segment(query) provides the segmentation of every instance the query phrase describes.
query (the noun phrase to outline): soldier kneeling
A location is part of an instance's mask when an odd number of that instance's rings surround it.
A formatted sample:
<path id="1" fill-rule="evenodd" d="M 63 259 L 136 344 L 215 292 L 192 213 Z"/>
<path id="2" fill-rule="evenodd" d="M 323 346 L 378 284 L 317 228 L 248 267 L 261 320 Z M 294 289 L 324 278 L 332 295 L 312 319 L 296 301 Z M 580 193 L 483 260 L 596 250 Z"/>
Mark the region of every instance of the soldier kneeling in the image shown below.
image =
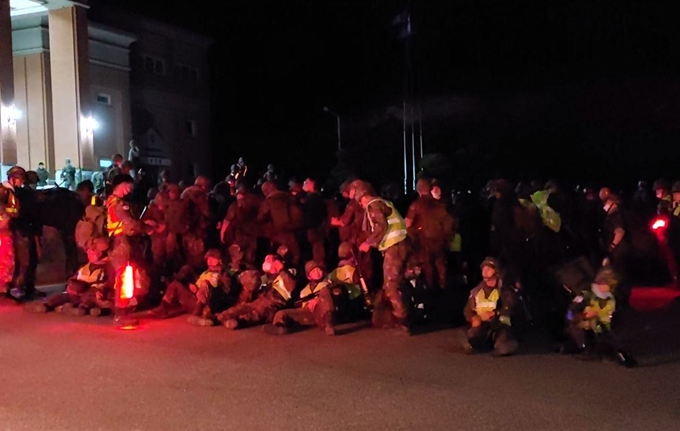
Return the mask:
<path id="1" fill-rule="evenodd" d="M 264 326 L 265 331 L 273 335 L 289 333 L 293 326 L 317 326 L 324 329 L 328 335 L 334 335 L 335 331 L 333 319 L 333 312 L 336 308 L 332 297 L 334 289 L 346 291 L 341 285 L 331 286 L 329 282 L 325 279 L 326 275 L 321 264 L 309 260 L 305 265 L 305 273 L 310 283 L 300 292 L 300 301 L 295 304 L 300 306 L 293 309 L 280 310 L 276 313 L 273 320 L 273 325 Z M 344 292 L 336 292 L 340 295 Z"/>
<path id="2" fill-rule="evenodd" d="M 31 303 L 26 306 L 27 311 L 39 313 L 54 311 L 61 313 L 80 316 L 88 314 L 98 316 L 109 311 L 112 307 L 113 286 L 108 276 L 108 261 L 106 254 L 108 247 L 108 240 L 104 238 L 99 238 L 91 242 L 87 250 L 88 263 L 81 267 L 75 275 L 68 280 L 65 292 L 51 297 L 41 302 Z"/>
<path id="3" fill-rule="evenodd" d="M 616 276 L 611 269 L 604 267 L 598 272 L 590 289 L 584 291 L 574 298 L 567 315 L 569 341 L 562 348 L 562 353 L 580 353 L 584 359 L 600 360 L 604 357 L 612 358 L 620 364 L 628 368 L 637 367 L 637 362 L 620 348 L 611 328 L 613 315 L 616 310 L 616 303 L 613 292 L 617 284 Z"/>
<path id="4" fill-rule="evenodd" d="M 472 290 L 464 311 L 465 318 L 471 325 L 467 333 L 468 340 L 464 345 L 464 349 L 469 353 L 493 349 L 496 356 L 506 356 L 516 352 L 518 345 L 511 332 L 511 319 L 514 302 L 513 292 L 509 289 L 502 286 L 498 262 L 492 258 L 486 258 L 481 265 L 483 281 Z"/>

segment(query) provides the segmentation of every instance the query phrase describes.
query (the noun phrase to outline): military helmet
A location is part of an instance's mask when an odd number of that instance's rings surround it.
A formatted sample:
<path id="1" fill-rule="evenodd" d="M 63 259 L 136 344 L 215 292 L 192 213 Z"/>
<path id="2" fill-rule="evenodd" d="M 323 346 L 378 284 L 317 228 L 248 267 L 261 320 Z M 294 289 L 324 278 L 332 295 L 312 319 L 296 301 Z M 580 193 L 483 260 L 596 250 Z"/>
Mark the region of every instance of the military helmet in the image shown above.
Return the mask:
<path id="1" fill-rule="evenodd" d="M 351 257 L 352 255 L 352 246 L 351 244 L 347 242 L 342 242 L 344 243 L 341 243 L 338 249 L 338 257 L 341 259 L 346 259 Z"/>
<path id="2" fill-rule="evenodd" d="M 305 273 L 307 276 L 316 268 L 318 268 L 323 269 L 323 265 L 320 264 L 314 261 L 308 261 L 305 265 Z"/>
<path id="3" fill-rule="evenodd" d="M 610 267 L 602 267 L 598 272 L 595 278 L 595 284 L 605 284 L 609 286 L 612 291 L 615 289 L 618 284 L 618 278 L 614 270 Z"/>
<path id="4" fill-rule="evenodd" d="M 680 181 L 677 181 L 673 183 L 672 188 L 672 192 L 675 193 L 680 193 Z"/>
<path id="5" fill-rule="evenodd" d="M 656 190 L 668 190 L 669 188 L 668 182 L 664 180 L 659 179 L 653 183 L 653 189 Z"/>
<path id="6" fill-rule="evenodd" d="M 222 256 L 220 251 L 217 249 L 211 249 L 206 253 L 205 258 L 205 260 L 209 260 L 207 259 L 212 258 L 217 259 L 221 261 L 222 260 Z"/>
<path id="7" fill-rule="evenodd" d="M 16 165 L 9 169 L 7 173 L 7 177 L 8 179 L 19 178 L 23 180 L 27 179 L 26 178 L 26 170 L 23 168 Z"/>

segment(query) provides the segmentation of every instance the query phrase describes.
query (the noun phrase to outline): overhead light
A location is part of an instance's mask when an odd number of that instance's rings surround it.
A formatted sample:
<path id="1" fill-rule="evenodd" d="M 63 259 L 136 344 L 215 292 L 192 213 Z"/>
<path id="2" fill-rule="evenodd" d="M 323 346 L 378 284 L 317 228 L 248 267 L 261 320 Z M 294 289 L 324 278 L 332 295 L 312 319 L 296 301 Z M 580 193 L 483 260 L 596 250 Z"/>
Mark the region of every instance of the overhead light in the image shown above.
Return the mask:
<path id="1" fill-rule="evenodd" d="M 5 118 L 7 123 L 11 124 L 15 124 L 18 120 L 22 118 L 22 111 L 18 109 L 15 105 L 10 106 L 3 109 Z"/>
<path id="2" fill-rule="evenodd" d="M 85 133 L 91 134 L 92 133 L 99 128 L 99 124 L 97 120 L 92 117 L 86 117 L 82 119 L 82 128 L 84 129 Z"/>

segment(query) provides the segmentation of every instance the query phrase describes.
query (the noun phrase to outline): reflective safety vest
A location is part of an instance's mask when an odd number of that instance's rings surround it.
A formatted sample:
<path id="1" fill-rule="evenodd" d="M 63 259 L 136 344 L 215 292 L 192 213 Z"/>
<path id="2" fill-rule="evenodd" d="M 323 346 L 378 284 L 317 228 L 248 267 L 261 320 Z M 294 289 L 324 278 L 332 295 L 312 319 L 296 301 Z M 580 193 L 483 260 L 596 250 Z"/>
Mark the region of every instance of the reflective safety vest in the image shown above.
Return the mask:
<path id="1" fill-rule="evenodd" d="M 285 285 L 285 283 L 283 279 L 279 274 L 274 280 L 272 283 L 272 287 L 282 296 L 284 300 L 289 301 L 291 298 L 291 294 L 287 289 Z"/>
<path id="2" fill-rule="evenodd" d="M 5 206 L 5 210 L 7 214 L 14 218 L 18 216 L 20 207 L 19 202 L 16 197 L 15 192 L 12 186 L 7 183 L 3 183 L 2 186 L 5 189 L 8 196 L 7 201 Z"/>
<path id="3" fill-rule="evenodd" d="M 601 301 L 597 296 L 593 294 L 587 306 L 597 312 L 597 316 L 594 318 L 583 322 L 582 326 L 586 329 L 590 329 L 597 333 L 601 333 L 605 330 L 611 330 L 611 322 L 615 309 L 615 299 L 611 294 L 603 301 L 605 301 L 604 305 L 601 305 Z"/>
<path id="4" fill-rule="evenodd" d="M 326 281 L 319 281 L 313 288 L 310 282 L 301 292 L 299 297 L 303 299 L 316 293 L 321 291 L 321 290 L 330 284 Z M 304 302 L 303 307 L 309 307 L 313 310 L 318 302 L 318 298 L 312 298 Z"/>
<path id="5" fill-rule="evenodd" d="M 407 238 L 407 228 L 404 220 L 395 207 L 392 202 L 382 199 L 375 199 L 370 201 L 367 207 L 376 202 L 381 201 L 391 208 L 392 212 L 387 218 L 388 227 L 386 232 L 378 247 L 381 252 L 386 250 L 392 246 L 397 244 Z M 367 216 L 372 230 L 374 229 L 374 224 L 367 212 Z"/>
<path id="6" fill-rule="evenodd" d="M 107 230 L 109 237 L 120 236 L 123 232 L 123 226 L 122 222 L 119 218 L 115 212 L 115 206 L 122 200 L 118 197 L 113 195 L 108 198 L 106 202 L 107 212 Z"/>
<path id="7" fill-rule="evenodd" d="M 353 282 L 356 271 L 356 268 L 350 264 L 346 265 L 340 266 L 329 275 L 329 280 L 333 283 L 342 283 L 346 288 L 349 294 L 349 299 L 354 299 L 361 296 L 362 292 L 361 287 Z"/>
<path id="8" fill-rule="evenodd" d="M 90 264 L 88 263 L 79 269 L 77 273 L 75 278 L 79 281 L 92 285 L 101 284 L 105 280 L 106 276 L 106 265 L 102 265 Z"/>
<path id="9" fill-rule="evenodd" d="M 450 243 L 450 251 L 453 252 L 461 252 L 462 250 L 462 238 L 460 234 L 456 233 Z"/>
<path id="10" fill-rule="evenodd" d="M 497 308 L 498 301 L 500 298 L 500 293 L 498 289 L 493 289 L 487 298 L 485 294 L 484 289 L 480 289 L 475 298 L 475 310 L 477 314 L 489 312 L 495 312 Z"/>
<path id="11" fill-rule="evenodd" d="M 544 225 L 556 232 L 559 233 L 561 228 L 561 215 L 548 205 L 548 200 L 550 193 L 546 191 L 539 191 L 531 195 L 531 200 L 536 206 L 538 208 Z"/>

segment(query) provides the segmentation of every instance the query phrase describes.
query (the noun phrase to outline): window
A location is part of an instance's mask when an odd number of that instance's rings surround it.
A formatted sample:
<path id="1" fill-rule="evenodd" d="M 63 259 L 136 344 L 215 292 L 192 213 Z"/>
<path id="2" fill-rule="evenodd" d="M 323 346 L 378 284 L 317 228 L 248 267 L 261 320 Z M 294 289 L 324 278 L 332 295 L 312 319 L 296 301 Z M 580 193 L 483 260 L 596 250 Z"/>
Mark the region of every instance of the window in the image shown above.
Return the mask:
<path id="1" fill-rule="evenodd" d="M 103 93 L 99 93 L 96 98 L 97 102 L 97 103 L 109 106 L 112 104 L 111 101 L 111 95 Z"/>
<path id="2" fill-rule="evenodd" d="M 150 56 L 144 55 L 144 70 L 149 73 L 152 73 L 158 75 L 165 75 L 166 71 L 165 70 L 165 61 L 162 59 Z"/>
<path id="3" fill-rule="evenodd" d="M 197 124 L 196 120 L 188 120 L 186 124 L 186 132 L 188 136 L 192 137 L 196 137 L 197 135 Z"/>
<path id="4" fill-rule="evenodd" d="M 176 64 L 175 67 L 175 73 L 176 79 L 182 82 L 187 82 L 193 84 L 198 84 L 200 80 L 200 76 L 198 68 L 180 64 Z"/>
<path id="5" fill-rule="evenodd" d="M 100 159 L 99 164 L 100 168 L 106 169 L 112 165 L 112 160 L 110 159 Z"/>

